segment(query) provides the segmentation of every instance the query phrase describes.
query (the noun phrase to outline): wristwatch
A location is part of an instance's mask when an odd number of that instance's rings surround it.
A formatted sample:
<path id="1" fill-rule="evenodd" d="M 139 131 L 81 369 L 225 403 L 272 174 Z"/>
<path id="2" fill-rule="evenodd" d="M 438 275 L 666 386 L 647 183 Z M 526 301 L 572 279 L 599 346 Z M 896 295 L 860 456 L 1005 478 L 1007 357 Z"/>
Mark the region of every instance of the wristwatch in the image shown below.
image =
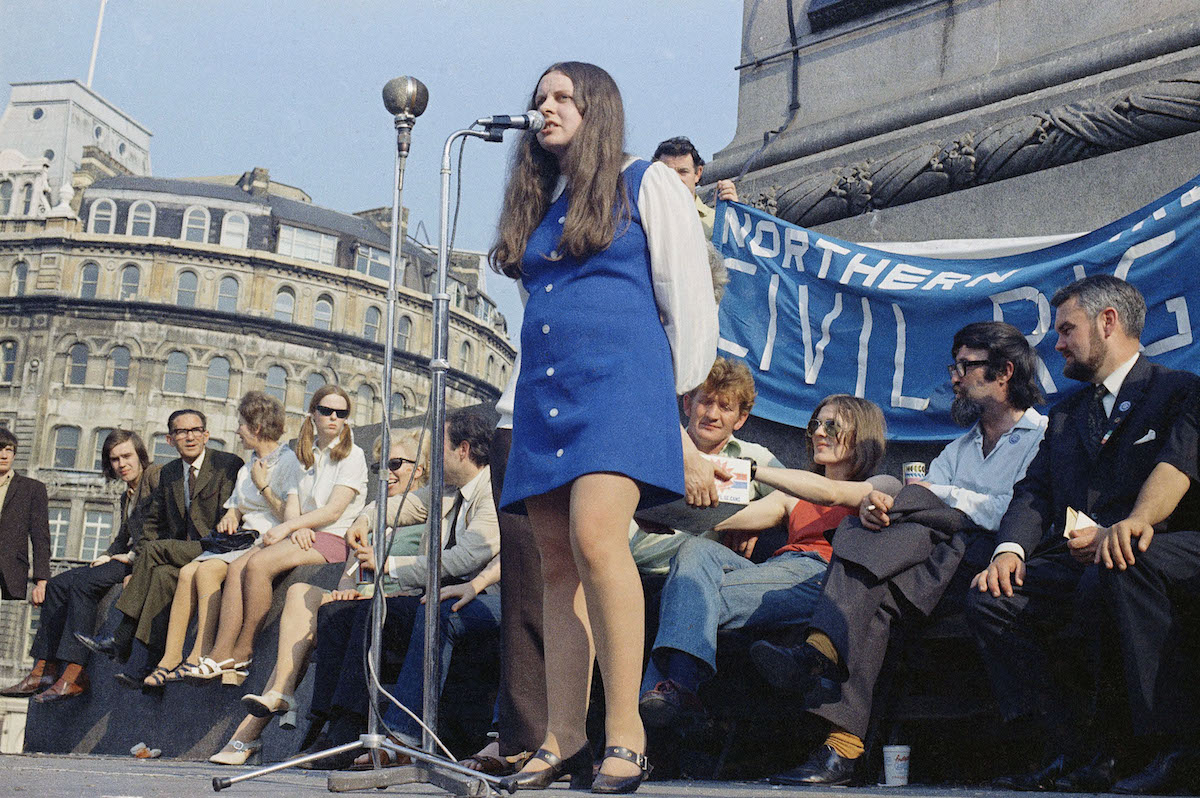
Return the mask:
<path id="1" fill-rule="evenodd" d="M 750 480 L 754 481 L 756 477 L 757 467 L 756 461 L 752 460 L 750 462 Z"/>

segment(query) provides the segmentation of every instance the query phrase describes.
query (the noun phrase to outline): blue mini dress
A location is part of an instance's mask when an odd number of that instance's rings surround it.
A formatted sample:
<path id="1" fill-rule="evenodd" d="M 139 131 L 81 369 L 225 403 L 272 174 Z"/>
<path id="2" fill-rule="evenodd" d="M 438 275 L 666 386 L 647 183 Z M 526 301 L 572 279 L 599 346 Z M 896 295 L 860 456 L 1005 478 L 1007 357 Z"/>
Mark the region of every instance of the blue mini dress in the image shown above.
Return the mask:
<path id="1" fill-rule="evenodd" d="M 524 499 L 551 491 L 587 473 L 616 472 L 636 480 L 641 490 L 639 507 L 648 507 L 678 499 L 684 486 L 681 439 L 670 346 L 660 318 L 652 283 L 650 257 L 637 200 L 648 162 L 638 160 L 623 171 L 623 183 L 630 200 L 631 220 L 619 222 L 610 248 L 580 260 L 558 251 L 568 206 L 567 191 L 554 202 L 528 242 L 522 265 L 522 283 L 528 294 L 521 334 L 521 359 L 513 410 L 513 435 L 500 506 L 504 511 L 525 514 Z"/>

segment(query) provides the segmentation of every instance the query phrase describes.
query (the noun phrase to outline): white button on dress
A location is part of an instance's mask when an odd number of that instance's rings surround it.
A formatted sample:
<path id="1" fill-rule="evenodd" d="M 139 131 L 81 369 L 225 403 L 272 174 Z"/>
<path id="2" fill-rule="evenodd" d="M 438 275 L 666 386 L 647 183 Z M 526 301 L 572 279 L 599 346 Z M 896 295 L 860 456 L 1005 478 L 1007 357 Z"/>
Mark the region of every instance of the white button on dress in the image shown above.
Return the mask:
<path id="1" fill-rule="evenodd" d="M 546 375 L 549 376 L 553 376 L 556 370 L 552 367 L 548 367 L 546 370 Z"/>
<path id="2" fill-rule="evenodd" d="M 548 334 L 550 331 L 550 325 L 546 324 L 542 325 L 542 330 L 543 334 Z"/>
<path id="3" fill-rule="evenodd" d="M 564 453 L 564 449 L 558 449 L 556 453 L 556 457 L 562 457 Z"/>
<path id="4" fill-rule="evenodd" d="M 547 293 L 551 292 L 553 288 L 553 284 L 547 284 L 545 287 L 545 292 Z"/>
<path id="5" fill-rule="evenodd" d="M 549 411 L 549 416 L 553 418 L 553 417 L 557 417 L 558 413 L 559 413 L 558 408 L 554 407 L 556 408 L 551 408 Z"/>

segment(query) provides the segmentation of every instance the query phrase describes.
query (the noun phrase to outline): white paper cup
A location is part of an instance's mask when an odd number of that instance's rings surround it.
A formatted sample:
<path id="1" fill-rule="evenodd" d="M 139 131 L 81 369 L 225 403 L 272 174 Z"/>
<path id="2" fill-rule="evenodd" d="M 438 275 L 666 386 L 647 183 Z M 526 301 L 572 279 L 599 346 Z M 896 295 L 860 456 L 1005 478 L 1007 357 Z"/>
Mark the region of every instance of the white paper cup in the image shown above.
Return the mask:
<path id="1" fill-rule="evenodd" d="M 884 781 L 885 786 L 902 786 L 908 784 L 909 764 L 911 749 L 909 745 L 887 745 L 883 747 Z"/>

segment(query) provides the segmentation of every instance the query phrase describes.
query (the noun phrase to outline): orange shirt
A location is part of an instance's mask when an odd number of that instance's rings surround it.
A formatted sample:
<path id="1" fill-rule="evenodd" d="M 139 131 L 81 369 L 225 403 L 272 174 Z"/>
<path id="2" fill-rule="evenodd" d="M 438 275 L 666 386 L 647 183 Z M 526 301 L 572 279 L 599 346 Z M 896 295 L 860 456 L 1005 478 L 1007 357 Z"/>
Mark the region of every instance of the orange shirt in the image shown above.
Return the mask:
<path id="1" fill-rule="evenodd" d="M 841 506 L 823 506 L 800 500 L 790 513 L 788 521 L 788 543 L 774 553 L 773 557 L 786 552 L 817 552 L 828 562 L 832 559 L 832 547 L 824 533 L 835 529 L 842 520 L 854 512 L 853 508 Z"/>

